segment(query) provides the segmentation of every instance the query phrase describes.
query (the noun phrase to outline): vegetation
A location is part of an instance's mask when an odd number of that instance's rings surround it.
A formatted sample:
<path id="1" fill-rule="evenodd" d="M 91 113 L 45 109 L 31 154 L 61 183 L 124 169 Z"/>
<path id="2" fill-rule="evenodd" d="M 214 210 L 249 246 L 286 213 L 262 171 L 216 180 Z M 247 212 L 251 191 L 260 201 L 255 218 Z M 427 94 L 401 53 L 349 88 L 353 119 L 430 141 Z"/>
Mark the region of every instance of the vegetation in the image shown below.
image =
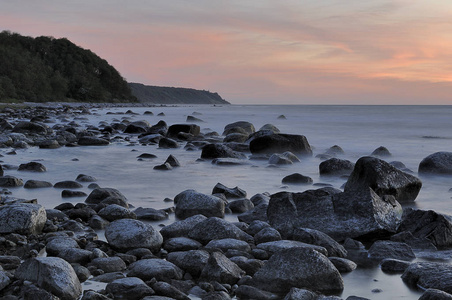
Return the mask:
<path id="1" fill-rule="evenodd" d="M 89 50 L 82 49 L 65 38 L 59 39 L 43 36 L 35 38 L 23 36 L 3 30 L 0 34 L 0 101 L 5 102 L 13 100 L 37 102 L 58 101 L 123 102 L 135 102 L 136 98 L 132 95 L 128 84 L 115 68 Z"/>

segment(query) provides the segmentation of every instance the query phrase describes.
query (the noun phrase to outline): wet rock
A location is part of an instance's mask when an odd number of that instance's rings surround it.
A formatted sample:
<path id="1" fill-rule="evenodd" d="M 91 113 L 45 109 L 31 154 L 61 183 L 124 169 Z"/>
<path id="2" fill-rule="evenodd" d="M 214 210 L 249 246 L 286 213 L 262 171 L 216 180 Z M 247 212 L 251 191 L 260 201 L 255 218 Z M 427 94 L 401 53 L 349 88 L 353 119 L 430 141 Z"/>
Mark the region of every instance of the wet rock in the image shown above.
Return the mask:
<path id="1" fill-rule="evenodd" d="M 133 212 L 126 208 L 119 205 L 113 204 L 111 204 L 102 209 L 98 212 L 99 216 L 111 222 L 120 219 L 135 219 L 137 218 L 134 212 Z"/>
<path id="2" fill-rule="evenodd" d="M 357 264 L 350 260 L 345 258 L 337 257 L 329 257 L 329 259 L 340 273 L 346 273 L 351 272 L 357 268 Z"/>
<path id="3" fill-rule="evenodd" d="M 178 218 L 182 219 L 199 214 L 201 214 L 207 217 L 224 217 L 225 208 L 225 204 L 223 200 L 217 197 L 196 192 L 195 190 L 187 190 L 180 193 L 174 198 L 174 202 L 176 207 L 175 213 Z"/>
<path id="4" fill-rule="evenodd" d="M 261 230 L 256 234 L 254 236 L 254 241 L 256 245 L 263 243 L 271 242 L 274 241 L 278 241 L 282 239 L 280 233 L 275 229 L 271 227 L 266 227 Z"/>
<path id="5" fill-rule="evenodd" d="M 240 240 L 229 238 L 225 238 L 227 239 L 218 239 L 210 241 L 205 247 L 205 249 L 213 249 L 211 250 L 219 249 L 224 252 L 225 252 L 231 249 L 236 250 L 247 252 L 250 252 L 251 250 L 250 246 L 247 242 Z"/>
<path id="6" fill-rule="evenodd" d="M 418 194 L 423 183 L 417 178 L 409 174 L 403 172 L 384 161 L 374 157 L 362 157 L 356 162 L 355 167 L 348 180 L 343 191 L 348 191 L 360 189 L 368 187 L 372 188 L 375 193 L 381 197 L 388 195 L 394 196 L 396 200 L 400 202 L 407 201 L 414 201 Z"/>
<path id="7" fill-rule="evenodd" d="M 420 162 L 418 170 L 419 174 L 425 174 L 448 175 L 452 175 L 452 152 L 436 152 L 426 157 Z"/>
<path id="8" fill-rule="evenodd" d="M 207 159 L 224 158 L 228 158 L 245 159 L 246 155 L 242 153 L 233 150 L 227 146 L 223 144 L 208 144 L 202 148 L 201 158 Z"/>
<path id="9" fill-rule="evenodd" d="M 202 244 L 197 241 L 194 240 L 186 237 L 175 237 L 169 239 L 164 242 L 163 248 L 169 252 L 182 251 L 196 250 L 202 247 Z"/>
<path id="10" fill-rule="evenodd" d="M 371 153 L 371 156 L 386 157 L 388 157 L 392 155 L 389 150 L 385 147 L 384 146 L 380 146 Z"/>
<path id="11" fill-rule="evenodd" d="M 178 252 L 172 252 L 167 255 L 167 260 L 177 266 L 181 269 L 195 277 L 199 277 L 210 256 L 208 252 L 203 250 L 188 250 L 190 251 Z"/>
<path id="12" fill-rule="evenodd" d="M 253 238 L 243 231 L 236 226 L 222 219 L 215 217 L 210 217 L 205 220 L 198 223 L 189 231 L 188 236 L 189 237 L 198 241 L 202 243 L 202 244 L 206 244 L 212 240 L 216 239 L 231 238 L 246 241 L 253 241 Z"/>
<path id="13" fill-rule="evenodd" d="M 97 268 L 98 269 L 100 269 L 106 273 L 118 272 L 122 271 L 126 269 L 126 265 L 125 262 L 119 257 L 115 256 L 113 257 L 97 258 L 93 259 L 89 265 L 89 266 L 93 266 Z"/>
<path id="14" fill-rule="evenodd" d="M 312 178 L 303 175 L 299 173 L 296 173 L 286 176 L 282 179 L 282 183 L 285 184 L 312 184 L 313 182 Z"/>
<path id="15" fill-rule="evenodd" d="M 159 140 L 159 145 L 158 143 L 159 148 L 168 149 L 172 149 L 179 148 L 179 144 L 175 140 L 168 138 L 164 137 Z"/>
<path id="16" fill-rule="evenodd" d="M 223 143 L 244 143 L 248 138 L 248 134 L 238 133 L 230 133 L 223 139 Z"/>
<path id="17" fill-rule="evenodd" d="M 152 126 L 151 127 L 148 131 L 149 134 L 159 134 L 163 136 L 164 136 L 167 134 L 168 128 L 167 124 L 165 121 L 161 120 L 158 123 Z"/>
<path id="18" fill-rule="evenodd" d="M 105 236 L 110 245 L 115 248 L 123 250 L 138 248 L 147 248 L 153 251 L 158 251 L 163 243 L 163 239 L 160 233 L 151 226 L 140 221 L 131 219 L 121 219 L 113 222 L 108 225 L 105 231 Z"/>
<path id="19" fill-rule="evenodd" d="M 181 300 L 190 300 L 190 298 L 186 294 L 170 284 L 169 283 L 160 281 L 161 282 L 156 282 L 152 284 L 152 287 L 158 295 L 169 297 L 172 299 Z"/>
<path id="20" fill-rule="evenodd" d="M 415 288 L 420 287 L 423 289 L 431 288 L 440 290 L 448 293 L 452 293 L 452 265 L 443 263 L 433 262 L 420 262 L 416 263 L 412 263 L 405 271 L 402 275 L 402 280 L 408 285 Z"/>
<path id="21" fill-rule="evenodd" d="M 138 207 L 133 211 L 135 214 L 137 219 L 141 220 L 156 221 L 164 220 L 168 218 L 168 213 L 163 210 L 159 210 L 151 208 L 146 208 Z"/>
<path id="22" fill-rule="evenodd" d="M 259 154 L 266 153 L 270 154 L 275 153 L 280 153 L 288 151 L 304 156 L 312 156 L 312 150 L 305 136 L 300 135 L 280 134 L 274 134 L 270 135 L 267 135 L 253 139 L 250 143 L 250 150 L 252 154 Z"/>
<path id="23" fill-rule="evenodd" d="M 57 188 L 71 189 L 78 188 L 82 188 L 83 186 L 79 183 L 75 181 L 72 181 L 69 180 L 65 181 L 61 181 L 54 184 L 54 187 Z"/>
<path id="24" fill-rule="evenodd" d="M 247 233 L 254 236 L 256 234 L 262 230 L 262 229 L 270 227 L 270 225 L 266 222 L 258 220 L 251 222 L 246 230 Z"/>
<path id="25" fill-rule="evenodd" d="M 401 232 L 391 236 L 390 240 L 393 241 L 398 242 L 402 242 L 407 244 L 414 250 L 429 250 L 436 251 L 437 247 L 426 237 L 422 237 L 418 238 L 413 236 L 413 234 L 409 231 L 405 231 Z"/>
<path id="26" fill-rule="evenodd" d="M 87 250 L 76 248 L 65 248 L 60 250 L 59 249 L 57 256 L 61 258 L 70 263 L 76 263 L 84 265 L 91 261 L 92 252 Z"/>
<path id="27" fill-rule="evenodd" d="M 167 135 L 169 137 L 177 137 L 178 133 L 182 132 L 191 134 L 195 136 L 199 135 L 200 131 L 200 127 L 198 125 L 192 124 L 173 124 L 168 128 Z"/>
<path id="28" fill-rule="evenodd" d="M 403 260 L 395 259 L 391 258 L 388 258 L 384 259 L 380 262 L 381 270 L 385 272 L 392 273 L 400 273 L 400 274 L 404 273 L 406 269 L 410 266 L 411 263 L 407 261 Z"/>
<path id="29" fill-rule="evenodd" d="M 270 300 L 276 300 L 281 299 L 277 294 L 271 293 L 257 288 L 253 286 L 247 285 L 240 285 L 235 291 L 237 296 L 241 299 L 249 299 Z"/>
<path id="30" fill-rule="evenodd" d="M 243 166 L 250 165 L 250 162 L 247 161 L 242 159 L 230 158 L 217 158 L 212 160 L 212 164 L 219 166 Z"/>
<path id="31" fill-rule="evenodd" d="M 92 136 L 84 136 L 80 138 L 79 137 L 78 143 L 79 145 L 84 146 L 105 146 L 110 144 L 110 142 L 109 141 L 105 139 Z"/>
<path id="32" fill-rule="evenodd" d="M 227 199 L 236 199 L 245 198 L 247 194 L 244 190 L 238 187 L 230 188 L 229 188 L 224 185 L 220 183 L 217 183 L 213 189 L 211 194 L 215 194 L 220 193 L 224 194 Z"/>
<path id="33" fill-rule="evenodd" d="M 38 257 L 29 259 L 23 262 L 16 271 L 15 275 L 18 279 L 27 280 L 48 291 L 63 300 L 73 300 L 78 299 L 82 292 L 82 287 L 71 265 L 62 259 L 57 257 Z"/>
<path id="34" fill-rule="evenodd" d="M 254 133 L 255 131 L 254 125 L 252 123 L 245 121 L 239 121 L 237 122 L 231 123 L 225 126 L 224 130 L 223 135 L 227 135 L 230 132 L 235 128 L 239 128 L 243 130 L 243 132 L 250 134 Z"/>
<path id="35" fill-rule="evenodd" d="M 180 167 L 181 165 L 175 156 L 171 155 L 169 155 L 165 162 L 165 164 L 169 164 L 170 166 L 174 168 L 176 167 Z"/>
<path id="36" fill-rule="evenodd" d="M 1 176 L 0 179 L 0 187 L 19 187 L 24 185 L 23 180 L 15 177 L 13 176 L 7 175 L 5 176 Z"/>
<path id="37" fill-rule="evenodd" d="M 72 248 L 79 248 L 79 246 L 76 240 L 68 236 L 57 236 L 48 241 L 46 245 L 46 250 L 49 255 L 59 256 L 58 255 L 59 253 L 64 250 Z"/>
<path id="38" fill-rule="evenodd" d="M 83 174 L 79 174 L 76 179 L 76 181 L 83 182 L 95 182 L 98 180 L 95 177 Z"/>
<path id="39" fill-rule="evenodd" d="M 161 235 L 166 239 L 174 237 L 181 237 L 188 236 L 188 233 L 199 223 L 200 223 L 208 218 L 203 215 L 198 214 L 185 219 L 186 220 L 177 221 L 171 224 L 164 227 L 160 230 Z"/>
<path id="40" fill-rule="evenodd" d="M 420 300 L 451 300 L 452 298 L 452 294 L 439 290 L 435 289 L 427 289 L 422 295 L 419 299 Z"/>
<path id="41" fill-rule="evenodd" d="M 97 188 L 99 189 L 94 189 L 89 195 L 85 201 L 85 203 L 90 204 L 98 204 L 108 199 L 118 199 L 119 201 L 120 202 L 126 204 L 124 205 L 120 205 L 123 206 L 128 207 L 126 197 L 119 191 L 113 188 Z"/>
<path id="42" fill-rule="evenodd" d="M 168 163 L 163 163 L 165 164 L 158 165 L 153 167 L 154 170 L 159 170 L 164 171 L 171 170 L 173 169 L 171 165 Z"/>
<path id="43" fill-rule="evenodd" d="M 232 262 L 225 256 L 219 252 L 213 252 L 210 256 L 206 264 L 201 273 L 201 279 L 209 280 L 213 280 L 217 281 L 221 283 L 234 284 L 244 275 L 244 271 L 239 268 L 236 264 Z"/>
<path id="44" fill-rule="evenodd" d="M 250 210 L 254 208 L 254 206 L 252 202 L 248 199 L 236 199 L 238 200 L 234 200 L 228 203 L 226 207 L 228 210 L 229 208 L 232 213 L 243 213 Z"/>
<path id="45" fill-rule="evenodd" d="M 295 248 L 306 248 L 315 250 L 324 255 L 327 256 L 328 253 L 326 249 L 320 246 L 313 245 L 297 241 L 289 240 L 279 240 L 277 241 L 273 241 L 269 242 L 261 243 L 257 245 L 257 248 L 264 250 L 271 255 L 272 255 L 283 250 Z"/>
<path id="46" fill-rule="evenodd" d="M 136 124 L 130 123 L 132 124 L 127 125 L 126 129 L 125 127 L 124 133 L 134 134 L 138 134 L 147 132 L 147 130 L 149 126 L 146 127 L 140 126 Z"/>
<path id="47" fill-rule="evenodd" d="M 158 144 L 160 140 L 163 136 L 159 134 L 147 134 L 143 136 L 140 136 L 138 140 L 141 144 Z M 147 158 L 151 158 L 153 157 L 149 157 Z"/>
<path id="48" fill-rule="evenodd" d="M 1 270 L 0 271 L 0 291 L 1 291 L 11 283 L 11 280 L 5 271 Z"/>
<path id="49" fill-rule="evenodd" d="M 301 288 L 307 288 L 324 293 L 338 292 L 342 291 L 344 287 L 341 275 L 328 258 L 313 249 L 301 248 L 293 248 L 284 250 L 274 254 L 268 261 L 253 277 L 253 285 L 264 290 L 276 293 L 288 293 L 292 287 Z"/>
<path id="50" fill-rule="evenodd" d="M 82 300 L 109 300 L 112 299 L 108 297 L 98 292 L 97 292 L 90 290 L 85 290 L 81 299 Z"/>
<path id="51" fill-rule="evenodd" d="M 167 281 L 173 279 L 181 280 L 183 276 L 183 273 L 181 269 L 172 263 L 168 261 L 161 259 L 154 258 L 156 259 L 143 259 L 138 261 L 134 263 L 129 266 L 129 270 L 128 277 L 137 277 L 143 280 L 149 280 L 155 278 L 160 281 Z"/>
<path id="52" fill-rule="evenodd" d="M 27 180 L 25 183 L 24 188 L 31 189 L 42 188 L 53 187 L 53 184 L 49 182 L 45 181 L 33 180 Z"/>
<path id="53" fill-rule="evenodd" d="M 143 153 L 138 156 L 137 157 L 137 158 L 142 159 L 150 159 L 157 158 L 157 156 L 153 154 L 149 153 Z"/>
<path id="54" fill-rule="evenodd" d="M 249 223 L 250 223 L 257 220 L 263 221 L 267 221 L 268 220 L 267 215 L 268 204 L 262 203 L 257 205 L 255 204 L 254 203 L 255 207 L 254 208 L 243 213 L 237 216 L 238 220 L 242 222 Z"/>
<path id="55" fill-rule="evenodd" d="M 354 168 L 354 164 L 348 160 L 335 158 L 332 158 L 327 160 L 320 163 L 319 167 L 319 171 L 321 176 L 342 176 L 346 175 L 347 176 L 351 174 Z"/>
<path id="56" fill-rule="evenodd" d="M 63 198 L 78 197 L 86 197 L 87 195 L 86 193 L 81 191 L 63 190 L 61 194 L 61 195 Z"/>
<path id="57" fill-rule="evenodd" d="M 41 123 L 34 122 L 20 121 L 12 130 L 13 132 L 30 134 L 31 133 L 42 135 L 44 135 L 53 131 L 45 125 Z"/>
<path id="58" fill-rule="evenodd" d="M 144 297 L 149 296 L 155 294 L 154 290 L 147 285 L 144 281 L 139 278 L 135 277 L 129 277 L 127 278 L 123 278 L 115 280 L 106 286 L 106 291 L 116 299 L 140 300 Z"/>
<path id="59" fill-rule="evenodd" d="M 40 172 L 45 172 L 47 171 L 45 166 L 42 164 L 38 162 L 28 162 L 30 163 L 20 164 L 18 170 L 19 171 L 23 171 Z"/>
<path id="60" fill-rule="evenodd" d="M 342 258 L 346 257 L 347 253 L 344 247 L 337 242 L 326 234 L 320 231 L 314 229 L 306 228 L 296 228 L 293 233 L 293 239 L 297 241 L 303 242 L 308 244 L 317 245 L 325 248 L 328 252 L 328 256 L 340 257 Z"/>
<path id="61" fill-rule="evenodd" d="M 47 219 L 45 208 L 40 205 L 36 204 L 11 204 L 13 205 L 0 206 L 0 233 L 8 233 L 31 234 L 37 234 L 41 233 Z"/>

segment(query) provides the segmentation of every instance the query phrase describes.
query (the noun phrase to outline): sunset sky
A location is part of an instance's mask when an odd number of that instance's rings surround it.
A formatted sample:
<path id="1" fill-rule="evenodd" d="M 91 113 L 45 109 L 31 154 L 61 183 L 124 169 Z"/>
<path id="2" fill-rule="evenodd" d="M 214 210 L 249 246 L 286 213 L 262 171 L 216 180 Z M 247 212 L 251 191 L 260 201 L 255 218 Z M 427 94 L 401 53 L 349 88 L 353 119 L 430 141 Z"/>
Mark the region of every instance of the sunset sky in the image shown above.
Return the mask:
<path id="1" fill-rule="evenodd" d="M 127 1 L 109 0 L 16 0 L 0 2 L 0 29 L 34 37 L 43 35 L 58 38 L 65 37 L 80 46 L 91 50 L 114 66 L 130 82 L 138 82 L 151 85 L 188 87 L 214 91 L 233 104 L 452 104 L 452 0 L 322 0 L 265 1 L 165 0 L 131 0 Z"/>

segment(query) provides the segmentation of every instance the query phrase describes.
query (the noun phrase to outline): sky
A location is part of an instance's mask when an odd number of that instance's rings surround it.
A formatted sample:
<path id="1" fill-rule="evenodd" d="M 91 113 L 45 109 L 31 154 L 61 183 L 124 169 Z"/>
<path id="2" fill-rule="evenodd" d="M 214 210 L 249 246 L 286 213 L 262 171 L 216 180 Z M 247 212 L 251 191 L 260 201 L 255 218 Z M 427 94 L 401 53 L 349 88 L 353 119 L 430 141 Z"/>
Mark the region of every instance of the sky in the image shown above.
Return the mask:
<path id="1" fill-rule="evenodd" d="M 0 2 L 0 31 L 7 30 L 28 36 L 52 36 L 56 38 L 67 38 L 77 45 L 92 51 L 112 64 L 127 81 L 152 85 L 196 88 L 216 92 L 233 104 L 452 104 L 452 0 L 283 0 L 279 1 L 255 0 L 242 1 L 190 0 L 15 0 Z"/>

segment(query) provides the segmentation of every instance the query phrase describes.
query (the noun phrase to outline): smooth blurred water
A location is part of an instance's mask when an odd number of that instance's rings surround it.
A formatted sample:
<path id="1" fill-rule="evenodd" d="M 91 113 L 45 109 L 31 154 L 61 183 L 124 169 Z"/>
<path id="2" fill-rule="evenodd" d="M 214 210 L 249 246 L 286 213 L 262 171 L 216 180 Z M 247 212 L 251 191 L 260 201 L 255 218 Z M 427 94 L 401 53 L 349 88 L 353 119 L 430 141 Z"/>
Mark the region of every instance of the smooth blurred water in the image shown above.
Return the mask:
<path id="1" fill-rule="evenodd" d="M 286 186 L 281 183 L 283 177 L 296 172 L 313 178 L 314 183 L 328 183 L 339 189 L 345 182 L 343 178 L 320 178 L 318 170 L 320 159 L 314 156 L 323 153 L 331 146 L 340 145 L 346 153 L 340 157 L 354 162 L 360 157 L 367 155 L 380 146 L 386 146 L 393 155 L 387 161 L 402 161 L 417 177 L 417 168 L 423 158 L 437 151 L 452 151 L 452 106 L 238 106 L 207 106 L 199 106 L 130 108 L 138 115 L 113 115 L 106 112 L 126 112 L 129 108 L 106 108 L 92 109 L 93 115 L 88 115 L 85 120 L 75 120 L 83 126 L 93 125 L 97 126 L 102 122 L 118 122 L 125 118 L 131 121 L 146 120 L 154 125 L 161 119 L 169 124 L 185 123 L 187 116 L 197 112 L 204 123 L 198 123 L 203 133 L 215 131 L 221 135 L 225 126 L 236 121 L 247 121 L 253 123 L 257 131 L 263 125 L 270 123 L 278 127 L 282 133 L 304 134 L 315 151 L 312 158 L 303 158 L 301 163 L 269 169 L 267 161 L 251 161 L 252 165 L 227 167 L 213 165 L 208 161 L 199 161 L 201 151 L 184 151 L 183 146 L 178 149 L 160 149 L 156 146 L 143 146 L 137 143 L 137 135 L 132 136 L 130 142 L 118 142 L 105 147 L 84 147 L 52 149 L 39 149 L 35 147 L 17 151 L 17 155 L 5 155 L 10 149 L 1 149 L 3 163 L 17 165 L 37 159 L 47 167 L 47 173 L 37 173 L 6 170 L 5 174 L 22 178 L 24 182 L 29 179 L 44 180 L 54 183 L 64 180 L 73 180 L 81 173 L 97 177 L 100 187 L 113 187 L 121 191 L 135 207 L 167 208 L 172 205 L 162 199 L 172 198 L 187 188 L 210 194 L 215 184 L 219 182 L 230 187 L 238 186 L 247 191 L 249 197 L 261 192 L 301 191 L 318 187 L 294 185 Z M 345 276 L 346 288 L 342 296 L 357 295 L 375 299 L 412 299 L 418 297 L 419 292 L 412 291 L 404 285 L 400 278 L 383 274 L 378 268 L 368 269 L 359 269 Z M 452 214 L 451 195 L 452 177 L 421 177 L 423 187 L 413 207 L 431 209 L 443 213 Z M 47 208 L 51 208 L 63 202 L 83 202 L 85 198 L 61 198 L 61 190 L 53 188 L 27 190 L 23 188 L 11 189 L 15 197 L 35 199 Z M 163 163 L 170 154 L 176 156 L 182 166 L 169 171 L 152 170 L 154 166 Z M 151 153 L 158 156 L 154 160 L 137 161 L 137 156 L 143 153 Z M 167 224 L 175 220 L 173 216 L 169 219 L 155 224 Z M 142 115 L 145 110 L 153 111 L 154 116 Z M 373 288 L 382 288 L 382 293 L 371 293 Z M 88 184 L 84 184 L 83 192 L 89 193 Z M 227 220 L 236 220 L 236 216 L 227 216 Z M 156 116 L 163 111 L 166 116 Z M 287 119 L 278 119 L 283 114 Z"/>

